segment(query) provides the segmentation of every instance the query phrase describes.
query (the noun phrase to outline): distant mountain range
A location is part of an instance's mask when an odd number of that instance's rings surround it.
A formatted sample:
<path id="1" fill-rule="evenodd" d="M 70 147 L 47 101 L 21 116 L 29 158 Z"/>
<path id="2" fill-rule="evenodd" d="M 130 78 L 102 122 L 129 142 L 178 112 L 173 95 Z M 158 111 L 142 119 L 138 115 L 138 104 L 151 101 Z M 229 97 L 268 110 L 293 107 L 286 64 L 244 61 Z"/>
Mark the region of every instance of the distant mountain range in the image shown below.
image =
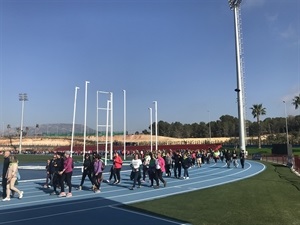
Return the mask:
<path id="1" fill-rule="evenodd" d="M 72 124 L 60 123 L 56 123 L 58 124 L 39 124 L 33 127 L 31 126 L 26 127 L 25 125 L 23 128 L 23 135 L 26 136 L 63 136 L 70 135 L 71 137 L 72 131 Z M 19 132 L 19 127 L 10 127 L 12 128 L 7 128 L 3 131 L 5 136 L 10 135 L 17 135 Z M 74 134 L 83 134 L 84 130 L 84 125 L 80 124 L 75 124 Z M 96 130 L 89 127 L 87 127 L 87 134 L 95 134 Z"/>

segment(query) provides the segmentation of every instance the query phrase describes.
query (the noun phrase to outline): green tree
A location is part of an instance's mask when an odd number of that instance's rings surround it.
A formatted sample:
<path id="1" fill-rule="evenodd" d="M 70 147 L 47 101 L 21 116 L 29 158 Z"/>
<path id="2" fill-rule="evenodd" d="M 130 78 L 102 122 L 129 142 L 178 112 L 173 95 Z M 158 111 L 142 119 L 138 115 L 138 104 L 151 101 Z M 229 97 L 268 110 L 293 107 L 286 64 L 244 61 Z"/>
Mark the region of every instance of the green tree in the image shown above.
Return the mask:
<path id="1" fill-rule="evenodd" d="M 261 115 L 265 115 L 266 113 L 266 108 L 263 107 L 262 104 L 255 104 L 250 108 L 252 111 L 252 113 L 253 117 L 257 119 L 258 129 L 258 147 L 260 150 L 261 146 L 261 134 L 260 117 Z"/>
<path id="2" fill-rule="evenodd" d="M 297 110 L 300 105 L 300 93 L 299 96 L 295 96 L 293 100 L 292 99 L 292 103 L 295 107 L 295 110 L 296 108 Z"/>

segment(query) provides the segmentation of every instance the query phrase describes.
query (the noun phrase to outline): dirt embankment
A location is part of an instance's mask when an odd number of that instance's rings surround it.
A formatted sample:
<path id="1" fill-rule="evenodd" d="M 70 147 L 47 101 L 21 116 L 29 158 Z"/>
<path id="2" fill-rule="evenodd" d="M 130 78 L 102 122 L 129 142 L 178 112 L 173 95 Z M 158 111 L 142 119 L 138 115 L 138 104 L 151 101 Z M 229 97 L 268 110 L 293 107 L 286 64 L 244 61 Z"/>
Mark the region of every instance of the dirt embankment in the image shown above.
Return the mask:
<path id="1" fill-rule="evenodd" d="M 22 140 L 22 146 L 71 146 L 71 137 L 24 137 Z M 162 144 L 164 143 L 171 144 L 200 144 L 211 143 L 213 144 L 218 143 L 222 143 L 229 140 L 231 138 L 187 138 L 183 139 L 167 137 L 159 136 L 157 141 Z M 151 135 L 126 135 L 126 142 L 139 143 L 151 143 Z M 10 139 L 6 137 L 2 137 L 0 140 L 0 146 L 14 146 L 18 147 L 20 143 L 20 138 L 14 138 Z M 87 144 L 96 144 L 97 140 L 97 136 L 89 136 L 85 139 Z M 83 145 L 84 142 L 83 137 L 74 137 L 74 145 Z M 124 141 L 124 135 L 117 135 L 113 137 L 113 141 L 123 143 Z M 98 137 L 98 142 L 105 142 L 106 138 L 105 136 L 100 136 L 102 137 Z M 153 143 L 155 143 L 155 136 L 152 136 Z M 108 137 L 108 141 L 110 141 L 110 137 Z"/>

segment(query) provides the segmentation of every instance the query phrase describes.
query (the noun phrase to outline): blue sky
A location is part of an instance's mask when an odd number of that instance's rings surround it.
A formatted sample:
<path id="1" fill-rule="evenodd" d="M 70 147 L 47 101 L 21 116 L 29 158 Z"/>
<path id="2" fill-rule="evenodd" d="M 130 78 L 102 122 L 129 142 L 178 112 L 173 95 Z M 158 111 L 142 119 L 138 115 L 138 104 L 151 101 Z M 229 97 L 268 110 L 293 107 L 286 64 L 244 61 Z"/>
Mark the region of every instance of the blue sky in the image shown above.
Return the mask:
<path id="1" fill-rule="evenodd" d="M 154 108 L 153 100 L 158 102 L 158 120 L 187 123 L 216 120 L 222 115 L 228 114 L 237 117 L 235 56 L 233 17 L 233 13 L 229 8 L 227 0 L 57 0 L 0 0 L 0 116 L 1 128 L 10 123 L 13 127 L 20 126 L 21 116 L 21 103 L 18 99 L 19 93 L 27 93 L 29 101 L 25 103 L 24 118 L 24 126 L 49 123 L 72 123 L 75 86 L 79 86 L 76 117 L 76 123 L 84 123 L 84 103 L 85 81 L 90 81 L 88 88 L 88 103 L 87 124 L 92 128 L 96 128 L 96 91 L 109 91 L 114 93 L 114 130 L 123 130 L 123 89 L 127 94 L 127 130 L 131 133 L 147 128 L 149 123 L 149 107 Z M 249 108 L 254 104 L 263 104 L 267 112 L 266 117 L 284 117 L 284 99 L 287 103 L 287 111 L 290 116 L 300 114 L 291 104 L 292 98 L 300 93 L 300 0 L 244 0 L 241 5 L 242 9 L 242 23 L 245 71 L 247 118 L 253 121 Z M 106 95 L 100 95 L 99 105 L 103 107 L 106 103 Z M 99 111 L 100 124 L 105 124 L 105 112 Z"/>

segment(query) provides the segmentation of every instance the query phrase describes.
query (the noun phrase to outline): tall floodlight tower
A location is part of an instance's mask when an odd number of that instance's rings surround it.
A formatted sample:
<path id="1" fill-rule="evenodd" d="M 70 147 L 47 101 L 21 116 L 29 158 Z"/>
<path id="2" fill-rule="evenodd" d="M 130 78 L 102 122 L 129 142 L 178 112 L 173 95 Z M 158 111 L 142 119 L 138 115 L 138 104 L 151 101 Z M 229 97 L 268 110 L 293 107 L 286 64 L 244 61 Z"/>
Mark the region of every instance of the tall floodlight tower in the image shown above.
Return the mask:
<path id="1" fill-rule="evenodd" d="M 245 125 L 246 119 L 245 111 L 246 113 L 245 106 L 244 84 L 243 79 L 243 71 L 242 50 L 241 25 L 240 10 L 240 5 L 242 0 L 228 0 L 229 5 L 231 10 L 233 10 L 234 14 L 234 19 L 235 37 L 236 59 L 237 84 L 237 88 L 235 90 L 237 93 L 238 110 L 239 126 L 239 132 L 240 150 L 246 150 L 246 129 Z"/>
<path id="2" fill-rule="evenodd" d="M 28 101 L 28 97 L 26 93 L 20 93 L 19 96 L 19 101 L 23 102 L 22 103 L 21 121 L 20 134 L 19 150 L 19 154 L 21 154 L 22 148 L 22 144 L 23 130 L 23 126 L 24 110 L 24 105 L 25 101 Z"/>

